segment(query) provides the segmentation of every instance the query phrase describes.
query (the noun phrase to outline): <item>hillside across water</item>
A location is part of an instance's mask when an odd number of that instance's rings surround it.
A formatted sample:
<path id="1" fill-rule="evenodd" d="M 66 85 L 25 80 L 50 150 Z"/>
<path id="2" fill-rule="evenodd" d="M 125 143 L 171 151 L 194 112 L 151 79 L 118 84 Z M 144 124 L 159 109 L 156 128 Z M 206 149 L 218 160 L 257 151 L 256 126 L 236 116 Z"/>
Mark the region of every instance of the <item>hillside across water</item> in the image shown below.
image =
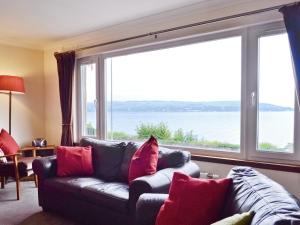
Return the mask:
<path id="1" fill-rule="evenodd" d="M 223 101 L 201 102 L 197 102 L 175 101 L 113 101 L 112 105 L 113 111 L 134 112 L 236 112 L 240 111 L 240 101 Z M 285 107 L 266 103 L 261 103 L 259 106 L 259 110 L 268 112 L 269 111 L 292 111 L 293 109 L 289 107 Z M 88 103 L 88 112 L 91 112 L 95 111 L 95 107 L 93 103 Z M 106 110 L 111 111 L 111 105 L 109 104 Z"/>

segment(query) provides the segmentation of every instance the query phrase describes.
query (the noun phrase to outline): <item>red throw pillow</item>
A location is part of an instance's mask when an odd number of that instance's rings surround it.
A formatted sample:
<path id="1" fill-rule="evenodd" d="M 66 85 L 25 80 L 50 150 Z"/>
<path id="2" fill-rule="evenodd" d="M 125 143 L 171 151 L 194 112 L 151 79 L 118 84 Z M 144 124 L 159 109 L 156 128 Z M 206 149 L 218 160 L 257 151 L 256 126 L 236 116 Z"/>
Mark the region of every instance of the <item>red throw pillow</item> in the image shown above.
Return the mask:
<path id="1" fill-rule="evenodd" d="M 149 175 L 156 173 L 157 169 L 158 155 L 158 145 L 157 141 L 155 137 L 151 136 L 149 140 L 144 143 L 135 153 L 132 158 L 130 163 L 128 179 L 129 183 L 130 183 L 135 179 L 142 176 Z"/>
<path id="2" fill-rule="evenodd" d="M 169 196 L 161 208 L 156 219 L 156 225 L 208 225 L 220 219 L 220 215 L 225 203 L 225 197 L 228 189 L 232 182 L 232 179 L 223 179 L 215 180 L 192 178 L 184 174 L 175 172 L 173 178 L 169 192 Z"/>
<path id="3" fill-rule="evenodd" d="M 2 129 L 0 135 L 0 146 L 3 151 L 5 155 L 12 154 L 16 154 L 18 152 L 19 148 L 19 146 L 11 135 L 4 129 Z"/>
<path id="4" fill-rule="evenodd" d="M 92 155 L 91 146 L 85 147 L 75 147 L 59 146 L 56 153 L 57 155 L 57 175 L 60 176 L 82 176 L 91 175 L 93 174 Z"/>

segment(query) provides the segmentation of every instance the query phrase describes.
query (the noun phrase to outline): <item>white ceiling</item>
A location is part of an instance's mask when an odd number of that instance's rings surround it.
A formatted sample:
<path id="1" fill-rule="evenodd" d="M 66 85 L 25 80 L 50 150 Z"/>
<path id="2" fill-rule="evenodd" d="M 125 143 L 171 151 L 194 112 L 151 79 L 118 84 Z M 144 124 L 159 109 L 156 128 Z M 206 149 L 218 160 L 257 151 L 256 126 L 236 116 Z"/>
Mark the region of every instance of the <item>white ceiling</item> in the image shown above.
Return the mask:
<path id="1" fill-rule="evenodd" d="M 71 37 L 88 32 L 139 18 L 179 8 L 204 1 L 205 0 L 0 0 L 0 42 L 30 43 L 39 46 L 45 46 L 52 42 Z"/>

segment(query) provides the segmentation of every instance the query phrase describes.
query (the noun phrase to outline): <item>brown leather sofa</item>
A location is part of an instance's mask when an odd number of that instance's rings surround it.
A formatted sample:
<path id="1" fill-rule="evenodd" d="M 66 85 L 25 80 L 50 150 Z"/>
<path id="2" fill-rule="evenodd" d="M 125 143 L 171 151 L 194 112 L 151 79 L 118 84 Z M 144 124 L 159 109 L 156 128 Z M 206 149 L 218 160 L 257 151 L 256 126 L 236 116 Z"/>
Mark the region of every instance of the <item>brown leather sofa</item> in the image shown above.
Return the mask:
<path id="1" fill-rule="evenodd" d="M 146 193 L 168 193 L 169 187 L 174 171 L 180 171 L 195 177 L 199 177 L 200 172 L 198 166 L 191 161 L 189 152 L 177 150 L 172 150 L 160 147 L 159 152 L 158 170 L 155 174 L 138 178 L 134 180 L 130 186 L 127 184 L 129 163 L 134 153 L 137 149 L 138 145 L 132 142 L 115 144 L 89 138 L 85 138 L 80 141 L 80 146 L 86 146 L 91 145 L 93 158 L 94 175 L 90 177 L 56 177 L 56 157 L 53 156 L 36 159 L 33 164 L 33 168 L 38 177 L 38 189 L 39 205 L 46 211 L 53 211 L 69 217 L 80 222 L 81 224 L 98 225 L 134 225 L 135 210 L 136 202 L 141 194 Z"/>
<path id="2" fill-rule="evenodd" d="M 234 167 L 227 176 L 233 178 L 233 184 L 227 197 L 227 201 L 224 210 L 223 218 L 225 218 L 237 213 L 241 213 L 251 211 L 255 212 L 251 225 L 300 225 L 300 201 L 289 193 L 280 185 L 264 175 L 249 167 Z M 168 196 L 167 194 L 142 194 L 137 202 L 136 215 L 136 225 L 154 225 L 158 211 Z"/>

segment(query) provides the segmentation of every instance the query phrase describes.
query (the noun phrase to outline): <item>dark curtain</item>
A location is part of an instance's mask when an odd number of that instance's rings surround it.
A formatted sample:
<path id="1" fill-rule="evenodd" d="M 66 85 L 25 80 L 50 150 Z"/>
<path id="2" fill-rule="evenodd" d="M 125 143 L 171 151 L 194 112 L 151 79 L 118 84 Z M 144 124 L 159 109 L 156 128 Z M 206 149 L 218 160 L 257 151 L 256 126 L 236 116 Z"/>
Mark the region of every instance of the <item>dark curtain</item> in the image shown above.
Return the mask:
<path id="1" fill-rule="evenodd" d="M 59 82 L 60 102 L 61 104 L 62 124 L 61 145 L 68 146 L 73 146 L 72 121 L 72 101 L 73 83 L 73 79 L 75 60 L 75 54 L 74 50 L 69 52 L 61 53 L 56 53 L 54 54 L 57 61 L 58 74 Z"/>
<path id="2" fill-rule="evenodd" d="M 300 89 L 299 91 L 300 85 L 300 4 L 298 3 L 296 4 L 290 5 L 282 7 L 279 11 L 283 13 L 285 25 L 287 30 L 288 35 L 291 48 L 292 57 L 293 57 L 295 76 L 295 85 L 296 89 L 298 106 L 300 106 Z"/>

